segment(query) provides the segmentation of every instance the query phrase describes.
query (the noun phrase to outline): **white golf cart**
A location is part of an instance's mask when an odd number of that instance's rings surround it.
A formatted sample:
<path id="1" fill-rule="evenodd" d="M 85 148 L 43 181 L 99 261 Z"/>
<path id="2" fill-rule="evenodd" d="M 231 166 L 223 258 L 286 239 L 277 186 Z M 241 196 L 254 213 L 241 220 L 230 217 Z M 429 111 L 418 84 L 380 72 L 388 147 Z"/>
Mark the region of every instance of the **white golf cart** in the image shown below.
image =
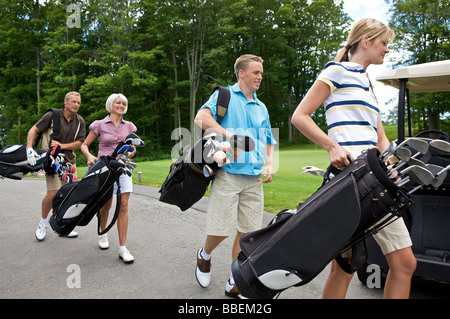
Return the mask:
<path id="1" fill-rule="evenodd" d="M 450 282 L 450 171 L 442 185 L 437 188 L 426 186 L 410 195 L 415 204 L 403 212 L 403 217 L 410 232 L 413 244 L 412 248 L 417 261 L 417 266 L 414 276 L 445 282 Z M 443 61 L 414 65 L 393 70 L 387 70 L 377 76 L 377 80 L 399 89 L 398 114 L 398 143 L 411 136 L 411 127 L 409 97 L 409 93 L 438 92 L 450 91 L 450 60 Z M 388 266 L 385 258 L 382 254 L 380 248 L 372 237 L 365 241 L 367 245 L 367 264 L 358 271 L 358 277 L 362 283 L 366 284 L 371 272 L 366 268 L 370 265 L 378 265 L 384 278 L 387 274 Z M 416 137 L 445 140 L 449 142 L 448 132 L 430 130 L 419 133 Z M 450 164 L 450 153 L 435 150 L 433 154 L 434 164 L 444 167 Z M 406 114 L 408 119 L 408 135 L 405 137 L 405 122 Z"/>

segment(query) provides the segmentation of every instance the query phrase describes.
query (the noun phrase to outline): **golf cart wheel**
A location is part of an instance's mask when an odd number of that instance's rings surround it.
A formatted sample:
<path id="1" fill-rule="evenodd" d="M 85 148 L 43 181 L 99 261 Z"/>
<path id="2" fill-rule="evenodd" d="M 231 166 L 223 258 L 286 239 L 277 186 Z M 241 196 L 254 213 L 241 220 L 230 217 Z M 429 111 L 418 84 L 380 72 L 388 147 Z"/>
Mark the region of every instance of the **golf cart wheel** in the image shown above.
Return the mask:
<path id="1" fill-rule="evenodd" d="M 435 139 L 440 139 L 445 141 L 450 142 L 450 137 L 445 133 L 441 131 L 435 130 L 427 130 L 419 133 L 414 137 L 418 137 Z"/>

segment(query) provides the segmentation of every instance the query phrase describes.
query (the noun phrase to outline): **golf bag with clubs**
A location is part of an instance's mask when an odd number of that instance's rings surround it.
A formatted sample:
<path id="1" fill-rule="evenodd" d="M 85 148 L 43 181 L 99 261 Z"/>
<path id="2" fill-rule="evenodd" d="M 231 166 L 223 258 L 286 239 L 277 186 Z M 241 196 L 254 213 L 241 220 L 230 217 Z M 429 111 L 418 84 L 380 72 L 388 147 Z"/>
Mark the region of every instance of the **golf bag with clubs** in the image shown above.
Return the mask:
<path id="1" fill-rule="evenodd" d="M 397 185 L 408 191 L 414 204 L 402 212 L 402 218 L 408 230 L 413 245 L 412 250 L 417 262 L 417 266 L 414 274 L 414 278 L 432 278 L 436 281 L 450 282 L 449 262 L 450 238 L 448 234 L 450 223 L 450 181 L 448 171 L 450 167 L 450 138 L 444 132 L 436 131 L 425 131 L 403 141 L 395 146 L 394 155 L 400 160 L 394 167 L 395 174 L 390 174 L 394 180 L 400 173 L 400 178 Z M 367 263 L 357 270 L 358 278 L 365 285 L 370 275 L 369 267 L 376 264 L 383 284 L 389 265 L 380 247 L 373 238 L 368 238 L 366 242 L 367 250 Z M 429 185 L 422 185 L 409 178 L 402 172 L 415 166 L 427 169 L 434 175 Z"/>
<path id="2" fill-rule="evenodd" d="M 40 149 L 33 147 L 36 152 L 39 156 L 39 158 L 34 166 L 28 163 L 26 152 L 26 145 L 17 145 L 6 146 L 0 153 L 0 175 L 6 178 L 20 180 L 25 177 L 25 175 L 31 172 L 37 172 L 42 169 L 44 169 L 48 175 L 53 175 L 57 173 L 59 166 L 65 162 L 58 157 L 59 150 L 59 146 L 49 150 Z"/>
<path id="3" fill-rule="evenodd" d="M 170 167 L 169 173 L 159 191 L 160 195 L 159 201 L 178 206 L 183 212 L 189 208 L 203 197 L 210 183 L 213 179 L 215 174 L 223 166 L 228 164 L 226 162 L 222 164 L 214 161 L 213 157 L 220 149 L 220 144 L 217 140 L 217 135 L 213 133 L 203 137 L 196 142 L 193 147 L 187 146 L 182 153 Z M 230 93 L 228 89 L 217 85 L 213 90 L 211 94 L 219 89 L 217 104 L 217 122 L 220 124 L 227 111 L 230 98 Z M 249 152 L 254 149 L 254 142 L 251 138 L 244 136 L 234 135 L 230 142 L 231 148 L 239 148 Z"/>
<path id="4" fill-rule="evenodd" d="M 137 166 L 126 157 L 128 151 L 134 150 L 130 145 L 140 146 L 144 146 L 144 142 L 135 134 L 133 133 L 126 136 L 118 145 L 111 156 L 101 156 L 93 166 L 89 168 L 84 176 L 81 180 L 65 184 L 59 189 L 52 202 L 53 212 L 49 222 L 53 230 L 60 235 L 67 235 L 77 226 L 86 226 L 97 213 L 98 219 L 98 234 L 101 235 L 107 233 L 116 221 L 119 213 L 121 200 L 120 186 L 118 182 L 119 178 L 122 174 L 127 174 L 131 176 L 132 170 Z M 117 192 L 116 205 L 114 215 L 108 226 L 102 232 L 100 228 L 100 221 L 99 210 L 112 196 L 114 183 L 117 183 Z"/>
<path id="5" fill-rule="evenodd" d="M 243 235 L 240 240 L 241 251 L 238 257 L 232 264 L 232 272 L 237 286 L 242 295 L 251 298 L 272 298 L 287 288 L 306 284 L 321 272 L 330 261 L 336 259 L 344 270 L 350 273 L 356 271 L 365 261 L 364 239 L 397 218 L 401 210 L 410 205 L 411 201 L 407 193 L 390 180 L 386 174 L 387 168 L 379 157 L 380 152 L 374 148 L 364 152 L 347 167 L 341 171 L 335 170 L 333 179 L 326 179 L 323 185 L 303 203 L 299 204 L 295 210 L 282 210 L 265 228 Z M 352 249 L 352 265 L 346 264 L 340 256 L 348 249 Z"/>
<path id="6" fill-rule="evenodd" d="M 387 172 L 393 181 L 399 181 L 398 185 L 409 191 L 415 192 L 420 189 L 420 193 L 426 193 L 431 190 L 435 194 L 442 191 L 444 194 L 449 188 L 450 184 L 450 180 L 447 172 L 450 167 L 450 143 L 446 140 L 413 137 L 415 138 L 409 138 L 396 145 L 396 141 L 392 142 L 390 146 L 380 154 L 380 158 L 387 159 L 392 154 L 391 158 L 396 159 L 393 166 Z M 407 175 L 411 172 L 416 175 L 420 171 L 422 178 L 417 183 L 417 178 L 411 178 L 410 176 L 405 179 L 399 179 L 403 175 Z M 391 175 L 394 171 L 398 171 L 396 175 Z M 424 184 L 428 180 L 430 181 Z"/>
<path id="7" fill-rule="evenodd" d="M 60 150 L 59 146 L 55 147 L 50 150 L 46 149 L 40 149 L 37 147 L 43 133 L 40 133 L 35 142 L 33 148 L 39 156 L 36 160 L 36 165 L 31 165 L 28 161 L 26 151 L 26 145 L 22 144 L 9 145 L 3 148 L 0 152 L 0 175 L 6 178 L 20 180 L 27 174 L 31 172 L 37 172 L 42 169 L 44 169 L 48 175 L 59 174 L 61 179 L 63 175 L 61 168 L 62 169 L 65 163 L 64 158 L 60 155 L 58 156 Z M 45 112 L 53 112 L 53 138 L 56 138 L 59 133 L 60 114 L 58 109 L 49 109 Z"/>
<path id="8" fill-rule="evenodd" d="M 166 203 L 178 206 L 183 212 L 201 199 L 205 193 L 210 183 L 214 178 L 215 174 L 224 166 L 229 164 L 229 159 L 223 163 L 219 163 L 214 160 L 214 155 L 220 151 L 220 144 L 217 140 L 217 135 L 214 133 L 207 135 L 195 143 L 193 148 L 187 147 L 174 163 L 170 167 L 169 173 L 159 192 L 161 193 L 159 200 Z M 254 140 L 247 136 L 237 135 L 233 135 L 229 142 L 231 150 L 238 148 L 248 152 L 253 150 L 255 146 Z"/>

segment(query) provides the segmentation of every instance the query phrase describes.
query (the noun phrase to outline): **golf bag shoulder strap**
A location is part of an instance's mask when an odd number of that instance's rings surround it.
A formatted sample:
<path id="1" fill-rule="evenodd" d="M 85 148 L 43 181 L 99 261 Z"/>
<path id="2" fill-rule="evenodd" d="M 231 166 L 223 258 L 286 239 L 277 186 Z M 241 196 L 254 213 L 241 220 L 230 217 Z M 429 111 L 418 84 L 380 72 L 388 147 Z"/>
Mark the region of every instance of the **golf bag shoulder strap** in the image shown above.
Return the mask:
<path id="1" fill-rule="evenodd" d="M 108 226 L 102 231 L 101 232 L 100 213 L 97 214 L 98 224 L 97 232 L 99 236 L 105 234 L 110 230 L 117 220 L 120 212 L 120 209 L 122 196 L 118 179 L 118 177 L 115 182 L 117 186 L 116 201 L 116 205 L 113 217 Z"/>
<path id="2" fill-rule="evenodd" d="M 342 270 L 349 274 L 352 274 L 357 271 L 360 267 L 366 263 L 367 259 L 367 249 L 365 240 L 359 241 L 350 248 L 352 252 L 350 260 L 347 260 L 342 257 L 342 254 L 337 255 L 335 259 L 338 264 Z"/>
<path id="3" fill-rule="evenodd" d="M 46 114 L 48 112 L 52 112 L 53 114 L 52 123 L 53 121 L 53 139 L 55 139 L 58 137 L 60 130 L 60 112 L 58 109 L 52 108 L 47 109 L 44 114 Z M 39 132 L 35 142 L 35 145 L 36 147 L 39 143 L 43 134 L 43 132 Z"/>
<path id="4" fill-rule="evenodd" d="M 217 90 L 219 90 L 219 93 L 217 103 L 217 121 L 220 125 L 222 120 L 225 116 L 228 109 L 228 107 L 230 99 L 230 91 L 226 88 L 221 86 L 217 86 L 212 90 L 211 94 L 212 94 Z"/>

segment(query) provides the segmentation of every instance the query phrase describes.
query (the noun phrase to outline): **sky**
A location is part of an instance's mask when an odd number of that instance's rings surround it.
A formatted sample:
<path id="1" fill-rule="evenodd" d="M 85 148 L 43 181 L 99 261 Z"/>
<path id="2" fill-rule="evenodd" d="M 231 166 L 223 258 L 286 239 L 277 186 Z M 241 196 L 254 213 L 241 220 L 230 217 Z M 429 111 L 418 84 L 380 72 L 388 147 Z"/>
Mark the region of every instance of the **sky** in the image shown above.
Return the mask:
<path id="1" fill-rule="evenodd" d="M 385 0 L 344 0 L 344 11 L 351 17 L 353 21 L 357 21 L 363 18 L 374 18 L 388 25 L 390 16 L 389 13 L 390 5 L 385 2 Z M 397 53 L 391 50 L 389 54 L 385 58 L 384 64 L 378 66 L 372 65 L 367 69 L 376 94 L 383 117 L 388 114 L 389 110 L 395 105 L 398 97 L 398 89 L 387 86 L 375 80 L 378 74 L 384 70 L 393 68 L 390 64 L 389 55 L 393 56 Z M 388 103 L 388 102 L 394 98 L 394 102 Z"/>

